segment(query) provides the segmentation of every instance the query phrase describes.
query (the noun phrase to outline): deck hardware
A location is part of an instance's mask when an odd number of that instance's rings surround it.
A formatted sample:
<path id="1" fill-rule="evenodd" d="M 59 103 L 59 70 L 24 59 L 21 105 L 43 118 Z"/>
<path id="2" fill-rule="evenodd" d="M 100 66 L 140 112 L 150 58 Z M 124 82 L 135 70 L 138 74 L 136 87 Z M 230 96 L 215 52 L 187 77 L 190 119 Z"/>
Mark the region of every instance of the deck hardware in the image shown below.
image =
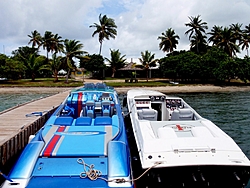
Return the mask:
<path id="1" fill-rule="evenodd" d="M 238 176 L 236 172 L 234 172 L 235 179 L 236 178 L 239 182 L 241 180 L 239 176 Z"/>
<path id="2" fill-rule="evenodd" d="M 205 182 L 206 180 L 203 175 L 204 174 L 200 173 L 201 180 Z"/>
<path id="3" fill-rule="evenodd" d="M 192 173 L 192 177 L 195 182 L 197 182 L 197 178 L 196 178 L 194 173 Z"/>

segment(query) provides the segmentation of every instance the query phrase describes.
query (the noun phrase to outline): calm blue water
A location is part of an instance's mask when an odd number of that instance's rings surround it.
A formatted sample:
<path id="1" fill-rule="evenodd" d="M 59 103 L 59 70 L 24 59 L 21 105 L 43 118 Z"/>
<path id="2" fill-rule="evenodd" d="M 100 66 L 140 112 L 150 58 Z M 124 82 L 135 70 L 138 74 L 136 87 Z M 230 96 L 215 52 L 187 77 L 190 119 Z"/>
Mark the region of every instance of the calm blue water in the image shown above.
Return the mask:
<path id="1" fill-rule="evenodd" d="M 235 141 L 241 148 L 248 158 L 250 158 L 250 92 L 227 92 L 223 93 L 191 93 L 171 94 L 169 95 L 177 96 L 181 97 L 195 109 L 200 115 L 212 121 L 219 127 L 235 140 Z M 0 101 L 1 103 L 0 108 L 0 112 L 6 109 L 17 105 L 23 103 L 36 99 L 47 96 L 52 94 L 17 94 L 13 95 L 5 94 L 0 94 Z"/>
<path id="2" fill-rule="evenodd" d="M 44 97 L 46 97 L 53 94 L 49 93 L 51 94 L 44 94 L 46 93 L 40 94 L 34 93 L 30 93 L 28 94 L 0 94 L 0 104 L 1 102 L 0 108 L 0 112 L 7 109 L 15 106 L 21 104 L 25 103 L 32 100 L 37 99 Z"/>

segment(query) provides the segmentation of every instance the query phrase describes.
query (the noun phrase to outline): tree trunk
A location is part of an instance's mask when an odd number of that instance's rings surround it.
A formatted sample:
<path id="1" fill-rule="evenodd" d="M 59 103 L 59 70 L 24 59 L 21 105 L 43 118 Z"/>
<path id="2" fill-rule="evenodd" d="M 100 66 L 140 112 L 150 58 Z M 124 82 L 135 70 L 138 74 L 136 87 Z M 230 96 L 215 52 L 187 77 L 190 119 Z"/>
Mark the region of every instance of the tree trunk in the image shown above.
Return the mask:
<path id="1" fill-rule="evenodd" d="M 68 83 L 69 73 L 70 75 L 70 69 L 69 69 L 66 76 L 66 83 Z"/>
<path id="2" fill-rule="evenodd" d="M 116 68 L 114 66 L 112 69 L 112 76 L 111 76 L 113 79 L 116 71 Z"/>
<path id="3" fill-rule="evenodd" d="M 147 83 L 148 81 L 148 68 L 146 71 Z"/>
<path id="4" fill-rule="evenodd" d="M 100 44 L 99 55 L 101 55 L 102 43 L 101 41 Z"/>
<path id="5" fill-rule="evenodd" d="M 32 81 L 35 81 L 35 73 L 32 73 Z"/>
<path id="6" fill-rule="evenodd" d="M 55 79 L 54 77 L 54 82 L 57 82 L 58 80 L 58 74 L 57 70 L 54 71 L 54 75 Z"/>

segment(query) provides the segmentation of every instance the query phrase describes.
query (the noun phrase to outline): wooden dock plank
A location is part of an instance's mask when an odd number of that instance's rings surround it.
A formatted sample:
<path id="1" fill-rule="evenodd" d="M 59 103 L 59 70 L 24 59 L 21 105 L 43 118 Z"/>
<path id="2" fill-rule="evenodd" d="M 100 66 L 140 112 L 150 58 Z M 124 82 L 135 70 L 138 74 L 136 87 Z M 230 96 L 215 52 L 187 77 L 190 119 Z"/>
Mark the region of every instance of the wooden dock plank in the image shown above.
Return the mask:
<path id="1" fill-rule="evenodd" d="M 0 146 L 1 146 L 6 142 L 8 141 L 17 134 L 24 128 L 28 126 L 40 118 L 40 116 L 36 116 L 26 117 L 26 114 L 29 114 L 33 112 L 41 112 L 48 111 L 56 107 L 61 104 L 69 93 L 69 91 L 59 93 L 55 95 L 33 101 L 24 105 L 17 106 L 17 107 L 9 111 L 3 112 L 5 113 L 0 114 Z"/>

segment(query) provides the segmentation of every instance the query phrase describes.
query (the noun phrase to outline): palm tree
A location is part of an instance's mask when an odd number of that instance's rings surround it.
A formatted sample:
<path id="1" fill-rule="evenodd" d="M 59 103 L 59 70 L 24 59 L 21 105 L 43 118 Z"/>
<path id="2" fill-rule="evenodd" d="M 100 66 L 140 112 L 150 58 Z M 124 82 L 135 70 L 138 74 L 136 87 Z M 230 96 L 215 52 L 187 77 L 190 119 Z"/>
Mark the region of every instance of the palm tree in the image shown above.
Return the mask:
<path id="1" fill-rule="evenodd" d="M 141 58 L 139 58 L 139 62 L 140 61 L 142 65 L 140 66 L 143 67 L 146 71 L 147 81 L 148 83 L 148 74 L 150 67 L 154 67 L 156 66 L 156 62 L 159 60 L 155 59 L 154 58 L 155 54 L 150 54 L 152 53 L 147 50 L 145 52 L 146 53 L 141 52 Z"/>
<path id="2" fill-rule="evenodd" d="M 64 47 L 62 37 L 57 34 L 56 33 L 52 39 L 52 45 L 51 52 L 53 52 L 54 50 L 55 53 L 62 52 Z"/>
<path id="3" fill-rule="evenodd" d="M 34 31 L 30 33 L 32 34 L 27 36 L 30 37 L 30 40 L 28 44 L 31 44 L 32 42 L 32 48 L 35 48 L 33 47 L 38 46 L 39 47 L 41 42 L 41 38 L 42 38 L 40 34 L 37 30 L 34 30 Z"/>
<path id="4" fill-rule="evenodd" d="M 174 51 L 172 50 L 177 48 L 178 40 L 179 39 L 181 38 L 177 35 L 175 35 L 175 31 L 171 28 L 170 28 L 166 30 L 164 34 L 163 32 L 161 37 L 160 35 L 158 38 L 158 41 L 160 38 L 161 42 L 159 44 L 159 48 L 164 52 L 168 52 L 172 53 Z"/>
<path id="5" fill-rule="evenodd" d="M 31 75 L 32 82 L 33 80 L 34 82 L 37 72 L 39 72 L 44 64 L 46 58 L 43 56 L 38 56 L 34 53 L 33 55 L 32 53 L 26 61 L 27 64 L 26 65 L 27 70 Z"/>
<path id="6" fill-rule="evenodd" d="M 76 68 L 76 62 L 74 60 L 75 58 L 79 59 L 81 58 L 83 54 L 87 54 L 87 52 L 80 50 L 83 48 L 83 44 L 80 43 L 80 41 L 74 40 L 69 40 L 67 38 L 64 42 L 64 46 L 65 48 L 63 52 L 65 55 L 64 61 L 66 66 L 68 69 L 66 80 L 67 83 L 70 71 L 71 70 Z"/>
<path id="7" fill-rule="evenodd" d="M 204 35 L 193 35 L 191 38 L 190 42 L 191 42 L 190 46 L 190 50 L 192 51 L 196 51 L 196 49 L 199 49 L 199 52 L 206 52 L 207 47 L 207 43 L 206 38 L 208 38 Z"/>
<path id="8" fill-rule="evenodd" d="M 245 28 L 243 31 L 243 35 L 242 40 L 241 40 L 239 45 L 242 45 L 242 49 L 243 51 L 246 47 L 247 55 L 248 57 L 249 55 L 248 51 L 250 40 L 250 23 L 247 27 L 246 25 Z"/>
<path id="9" fill-rule="evenodd" d="M 189 27 L 191 28 L 189 29 L 184 33 L 187 35 L 189 34 L 189 40 L 191 40 L 192 36 L 196 35 L 197 37 L 196 36 L 197 42 L 196 40 L 197 45 L 196 43 L 197 49 L 197 53 L 199 53 L 198 44 L 198 39 L 202 37 L 201 36 L 206 33 L 205 30 L 208 29 L 207 23 L 206 22 L 202 22 L 201 18 L 200 20 L 200 15 L 196 16 L 198 17 L 188 17 L 190 21 L 191 22 L 184 24 Z"/>
<path id="10" fill-rule="evenodd" d="M 236 52 L 240 52 L 239 47 L 235 42 L 236 42 L 235 39 L 235 35 L 233 31 L 232 33 L 232 29 L 227 27 L 223 27 L 225 28 L 221 31 L 221 38 L 217 43 L 216 45 L 220 48 L 224 50 L 230 57 L 233 57 L 234 54 L 236 57 Z"/>
<path id="11" fill-rule="evenodd" d="M 240 52 L 239 47 L 236 43 L 237 40 L 240 40 L 239 36 L 239 32 L 231 26 L 232 27 L 226 27 L 214 26 L 210 33 L 208 33 L 212 36 L 208 39 L 208 41 L 214 43 L 212 44 L 222 49 L 231 57 L 233 57 L 234 54 L 236 57 L 236 53 L 239 52 Z"/>
<path id="12" fill-rule="evenodd" d="M 94 27 L 97 29 L 93 32 L 92 37 L 94 37 L 97 33 L 99 36 L 100 47 L 99 54 L 101 54 L 102 44 L 104 40 L 105 39 L 109 40 L 110 37 L 114 39 L 117 34 L 116 28 L 118 27 L 116 25 L 114 19 L 110 18 L 109 19 L 106 15 L 102 16 L 100 13 L 99 18 L 100 25 L 96 23 L 93 24 L 88 27 Z"/>
<path id="13" fill-rule="evenodd" d="M 111 77 L 113 78 L 117 69 L 124 67 L 126 59 L 125 58 L 126 55 L 121 56 L 121 52 L 120 54 L 119 49 L 117 50 L 111 50 L 110 48 L 111 54 L 110 52 L 111 58 L 112 59 L 105 58 L 109 63 L 112 69 L 112 75 Z"/>
<path id="14" fill-rule="evenodd" d="M 58 80 L 58 71 L 61 69 L 63 61 L 62 62 L 62 57 L 60 56 L 57 57 L 55 52 L 52 56 L 52 58 L 53 59 L 49 60 L 48 64 L 42 66 L 41 69 L 41 70 L 43 69 L 52 71 L 54 79 L 54 82 L 57 82 Z"/>
<path id="15" fill-rule="evenodd" d="M 242 34 L 243 36 L 242 29 L 241 31 L 242 24 L 236 23 L 238 24 L 234 24 L 230 25 L 231 30 L 233 33 L 235 42 L 235 44 L 238 40 L 239 44 L 242 38 Z"/>
<path id="16" fill-rule="evenodd" d="M 222 36 L 221 34 L 223 29 L 223 28 L 222 26 L 218 26 L 214 25 L 210 32 L 208 34 L 212 35 L 211 36 L 208 40 L 208 42 L 212 42 L 214 44 L 212 45 L 217 45 L 217 43 L 221 40 Z"/>
<path id="17" fill-rule="evenodd" d="M 45 51 L 46 49 L 47 53 L 47 61 L 48 59 L 48 53 L 54 50 L 53 47 L 53 42 L 54 38 L 53 40 L 54 34 L 52 32 L 48 31 L 47 30 L 42 38 L 42 43 L 41 41 L 40 46 L 42 46 Z"/>

